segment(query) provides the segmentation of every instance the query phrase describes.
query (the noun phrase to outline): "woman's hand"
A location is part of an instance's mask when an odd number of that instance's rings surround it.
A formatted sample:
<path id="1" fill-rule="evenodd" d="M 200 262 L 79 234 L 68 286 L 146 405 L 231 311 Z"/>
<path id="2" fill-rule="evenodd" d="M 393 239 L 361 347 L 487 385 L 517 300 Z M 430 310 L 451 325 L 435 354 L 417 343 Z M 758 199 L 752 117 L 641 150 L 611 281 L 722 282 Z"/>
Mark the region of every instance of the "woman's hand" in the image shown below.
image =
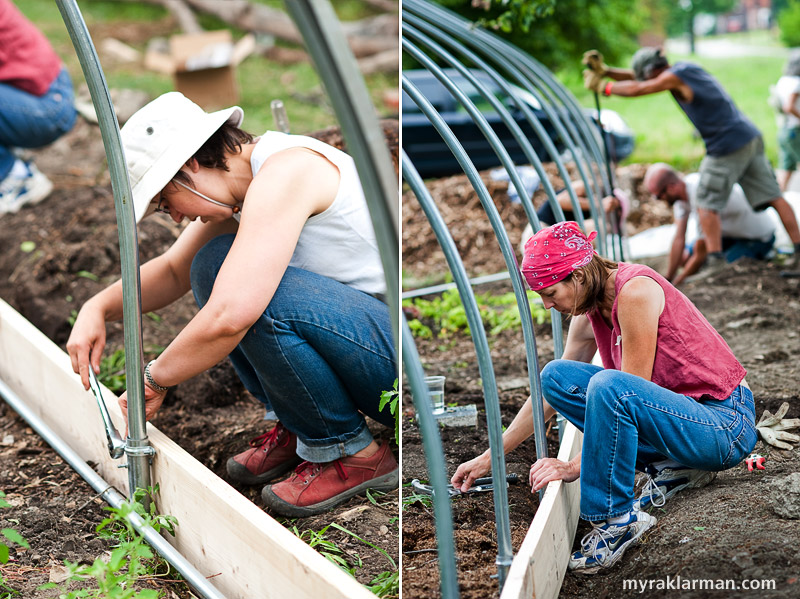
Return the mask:
<path id="1" fill-rule="evenodd" d="M 561 480 L 565 482 L 571 482 L 576 480 L 580 474 L 580 463 L 566 462 L 553 458 L 544 458 L 536 461 L 531 467 L 529 478 L 532 492 L 540 490 L 552 481 Z"/>
<path id="2" fill-rule="evenodd" d="M 148 421 L 152 419 L 160 408 L 168 390 L 159 391 L 151 387 L 145 382 L 144 386 L 145 406 L 145 420 Z M 125 433 L 123 437 L 127 438 L 128 430 L 128 425 L 127 408 L 128 404 L 127 391 L 118 398 L 118 403 L 121 409 L 125 423 Z"/>
<path id="3" fill-rule="evenodd" d="M 66 345 L 71 361 L 74 372 L 80 375 L 82 384 L 86 390 L 90 389 L 88 368 L 94 368 L 95 374 L 99 372 L 101 358 L 106 342 L 106 330 L 104 314 L 101 310 L 96 308 L 90 303 L 86 303 L 80 311 Z"/>
<path id="4" fill-rule="evenodd" d="M 472 486 L 475 480 L 487 474 L 491 468 L 491 455 L 487 452 L 475 458 L 460 465 L 451 479 L 451 483 L 455 488 L 465 492 Z"/>

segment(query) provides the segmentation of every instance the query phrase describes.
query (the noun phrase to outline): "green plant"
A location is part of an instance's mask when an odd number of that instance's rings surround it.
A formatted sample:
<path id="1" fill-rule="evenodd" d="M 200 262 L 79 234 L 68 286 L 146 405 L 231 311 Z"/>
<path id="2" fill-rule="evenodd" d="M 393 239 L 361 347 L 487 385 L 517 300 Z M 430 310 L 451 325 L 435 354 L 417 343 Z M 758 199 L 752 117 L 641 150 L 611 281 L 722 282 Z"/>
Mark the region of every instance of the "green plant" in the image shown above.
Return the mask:
<path id="1" fill-rule="evenodd" d="M 421 317 L 432 320 L 438 329 L 438 338 L 445 338 L 457 332 L 470 333 L 466 313 L 457 289 L 450 289 L 429 300 L 418 298 L 403 301 L 403 306 L 416 308 Z M 521 317 L 514 292 L 497 295 L 487 293 L 475 295 L 481 319 L 491 336 L 521 325 Z M 550 313 L 536 300 L 537 296 L 533 291 L 527 291 L 532 318 L 539 324 L 549 321 Z M 413 319 L 408 323 L 413 335 L 419 337 L 432 337 L 433 333 L 430 328 L 418 319 Z"/>
<path id="2" fill-rule="evenodd" d="M 29 548 L 29 544 L 16 530 L 9 528 L 5 528 L 0 531 L 7 542 L 25 548 Z M 9 586 L 0 571 L 0 597 L 6 598 L 18 593 L 16 590 Z M 6 564 L 10 556 L 10 547 L 4 542 L 0 540 L 0 564 Z M 0 490 L 0 508 L 6 508 L 11 506 L 4 498 L 6 494 Z"/>
<path id="3" fill-rule="evenodd" d="M 333 524 L 329 524 L 318 531 L 307 529 L 301 532 L 296 526 L 292 526 L 292 532 L 299 538 L 305 542 L 312 548 L 351 575 L 354 576 L 356 569 L 362 566 L 362 562 L 360 558 L 357 554 L 353 555 L 347 554 L 333 541 L 327 538 L 326 534 L 328 530 Z M 350 557 L 356 561 L 356 565 L 351 566 L 346 556 Z"/>
<path id="4" fill-rule="evenodd" d="M 379 502 L 377 498 L 383 497 L 387 495 L 387 493 L 373 489 L 366 489 L 365 495 L 370 502 L 377 507 L 382 507 L 390 504 L 392 502 Z"/>
<path id="5" fill-rule="evenodd" d="M 89 279 L 93 281 L 99 281 L 99 277 L 93 273 L 90 272 L 90 271 L 82 270 L 78 272 L 77 271 L 76 276 Z"/>
<path id="6" fill-rule="evenodd" d="M 159 574 L 159 570 L 167 563 L 155 556 L 151 548 L 146 544 L 143 536 L 133 527 L 128 518 L 132 513 L 136 513 L 157 532 L 163 531 L 174 535 L 177 520 L 171 516 L 156 514 L 155 502 L 151 501 L 149 510 L 145 510 L 142 500 L 145 496 L 153 497 L 158 491 L 157 487 L 146 490 L 137 489 L 132 502 L 125 502 L 118 508 L 106 508 L 111 514 L 101 522 L 96 529 L 99 536 L 112 542 L 113 548 L 107 561 L 97 557 L 90 566 L 64 561 L 70 575 L 66 582 L 95 580 L 97 589 L 86 588 L 62 593 L 59 599 L 158 599 L 161 595 L 157 590 L 151 589 L 136 590 L 134 584 L 144 578 L 152 578 L 169 574 L 170 569 L 168 565 L 163 573 Z M 54 583 L 42 585 L 42 589 L 59 588 Z"/>
<path id="7" fill-rule="evenodd" d="M 379 407 L 379 411 L 383 411 L 388 406 L 390 413 L 394 416 L 395 424 L 395 440 L 399 445 L 399 440 L 400 424 L 398 406 L 399 402 L 398 385 L 398 379 L 396 378 L 394 382 L 392 390 L 386 390 L 381 392 Z"/>
<path id="8" fill-rule="evenodd" d="M 100 372 L 98 376 L 98 380 L 112 391 L 118 394 L 126 390 L 126 377 L 125 366 L 126 362 L 124 349 L 119 349 L 102 359 L 100 365 Z"/>
<path id="9" fill-rule="evenodd" d="M 405 511 L 407 508 L 416 503 L 420 503 L 424 508 L 432 508 L 433 505 L 431 496 L 426 494 L 418 494 L 412 487 L 408 495 L 404 495 L 401 500 L 401 511 Z M 404 487 L 411 487 L 411 483 L 406 483 Z"/>
<path id="10" fill-rule="evenodd" d="M 379 552 L 387 558 L 390 563 L 392 568 L 396 569 L 396 564 L 392 557 L 383 549 L 364 539 L 353 532 L 334 522 L 329 526 L 331 526 L 353 537 Z"/>
<path id="11" fill-rule="evenodd" d="M 379 573 L 367 586 L 371 592 L 383 599 L 393 599 L 399 596 L 399 572 L 395 570 L 393 571 L 386 571 Z"/>

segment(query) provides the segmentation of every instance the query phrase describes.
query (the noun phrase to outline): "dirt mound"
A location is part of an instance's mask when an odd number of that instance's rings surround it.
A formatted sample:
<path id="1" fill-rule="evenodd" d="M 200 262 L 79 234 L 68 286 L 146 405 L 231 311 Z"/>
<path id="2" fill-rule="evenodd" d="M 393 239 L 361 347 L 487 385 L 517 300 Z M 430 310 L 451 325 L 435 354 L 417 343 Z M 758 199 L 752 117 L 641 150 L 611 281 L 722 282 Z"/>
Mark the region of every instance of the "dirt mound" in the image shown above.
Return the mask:
<path id="1" fill-rule="evenodd" d="M 500 248 L 479 197 L 465 174 L 427 181 L 426 185 L 454 240 L 460 255 L 470 276 L 493 274 L 507 270 Z M 438 282 L 447 270 L 445 258 L 412 191 L 406 188 L 402 198 L 403 271 L 406 287 L 416 287 L 431 282 Z M 632 235 L 645 229 L 673 222 L 671 210 L 665 203 L 656 200 L 642 187 L 647 164 L 634 164 L 617 169 L 617 185 L 626 192 L 631 201 L 631 209 L 626 225 L 626 234 Z M 522 204 L 510 200 L 508 193 L 509 182 L 492 179 L 491 171 L 485 171 L 480 174 L 520 261 L 518 249 L 523 232 L 528 222 Z M 554 163 L 545 163 L 544 168 L 554 189 L 559 190 L 565 186 Z M 541 185 L 531 199 L 536 210 L 548 200 Z M 573 180 L 581 175 L 569 164 L 568 173 Z"/>

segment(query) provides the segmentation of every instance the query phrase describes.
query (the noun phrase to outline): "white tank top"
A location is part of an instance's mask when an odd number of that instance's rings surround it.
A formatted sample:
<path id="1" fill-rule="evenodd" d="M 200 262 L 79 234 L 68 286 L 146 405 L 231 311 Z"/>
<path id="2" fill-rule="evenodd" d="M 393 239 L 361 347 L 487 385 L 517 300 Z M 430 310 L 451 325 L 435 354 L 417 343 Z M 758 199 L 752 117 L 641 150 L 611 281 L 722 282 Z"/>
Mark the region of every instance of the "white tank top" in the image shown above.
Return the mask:
<path id="1" fill-rule="evenodd" d="M 340 177 L 339 189 L 333 202 L 324 212 L 310 217 L 303 227 L 289 265 L 325 276 L 369 294 L 386 294 L 386 285 L 380 255 L 367 205 L 354 162 L 349 155 L 314 138 L 268 131 L 257 142 L 251 156 L 251 166 L 254 177 L 269 156 L 286 149 L 296 147 L 308 148 L 324 156 L 339 169 Z"/>

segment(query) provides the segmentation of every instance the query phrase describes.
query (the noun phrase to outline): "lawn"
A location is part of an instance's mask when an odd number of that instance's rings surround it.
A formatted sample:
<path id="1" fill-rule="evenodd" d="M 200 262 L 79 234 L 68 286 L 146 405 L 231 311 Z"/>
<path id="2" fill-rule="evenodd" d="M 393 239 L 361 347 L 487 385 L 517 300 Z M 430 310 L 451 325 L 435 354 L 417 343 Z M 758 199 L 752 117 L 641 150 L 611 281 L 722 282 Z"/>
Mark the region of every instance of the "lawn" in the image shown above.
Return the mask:
<path id="1" fill-rule="evenodd" d="M 619 112 L 636 134 L 636 149 L 625 163 L 669 162 L 684 172 L 696 169 L 705 152 L 703 143 L 686 117 L 669 94 L 662 93 L 638 98 L 601 97 L 601 106 Z M 769 88 L 780 77 L 785 61 L 783 57 L 767 56 L 716 58 L 669 54 L 670 62 L 687 61 L 694 62 L 705 68 L 720 81 L 739 107 L 763 133 L 768 158 L 775 165 L 777 157 L 777 130 L 774 111 L 767 103 Z M 579 64 L 572 73 L 560 72 L 558 77 L 575 95 L 581 104 L 588 107 L 594 107 L 594 98 L 582 85 Z M 744 43 L 753 43 L 747 34 L 741 34 Z"/>
<path id="2" fill-rule="evenodd" d="M 274 99 L 282 99 L 285 105 L 293 132 L 303 133 L 324 128 L 336 124 L 336 118 L 313 66 L 309 63 L 280 64 L 253 54 L 237 68 L 237 77 L 241 94 L 239 104 L 246 113 L 245 128 L 255 134 L 274 127 L 269 103 Z M 77 90 L 85 81 L 73 46 L 54 0 L 26 0 L 17 3 L 22 12 L 43 31 L 67 65 Z M 162 21 L 168 18 L 168 12 L 162 7 L 144 3 L 116 2 L 105 0 L 82 0 L 79 5 L 90 32 L 95 25 L 103 25 L 104 31 L 113 30 L 114 24 L 148 23 Z M 110 66 L 103 64 L 105 77 L 110 88 L 130 88 L 144 90 L 154 97 L 173 89 L 172 77 L 146 70 L 142 65 Z M 396 74 L 377 74 L 367 77 L 367 84 L 374 103 L 383 116 L 392 116 L 393 111 L 382 105 L 381 97 L 384 90 L 398 87 Z M 334 2 L 339 17 L 345 21 L 369 16 L 373 13 L 364 3 L 356 0 Z M 239 39 L 245 32 L 231 28 L 216 18 L 201 16 L 200 23 L 206 30 L 231 29 L 234 39 Z M 140 51 L 144 52 L 148 39 L 133 45 Z M 283 3 L 270 0 L 260 1 L 280 9 Z M 181 33 L 176 27 L 170 34 Z"/>

